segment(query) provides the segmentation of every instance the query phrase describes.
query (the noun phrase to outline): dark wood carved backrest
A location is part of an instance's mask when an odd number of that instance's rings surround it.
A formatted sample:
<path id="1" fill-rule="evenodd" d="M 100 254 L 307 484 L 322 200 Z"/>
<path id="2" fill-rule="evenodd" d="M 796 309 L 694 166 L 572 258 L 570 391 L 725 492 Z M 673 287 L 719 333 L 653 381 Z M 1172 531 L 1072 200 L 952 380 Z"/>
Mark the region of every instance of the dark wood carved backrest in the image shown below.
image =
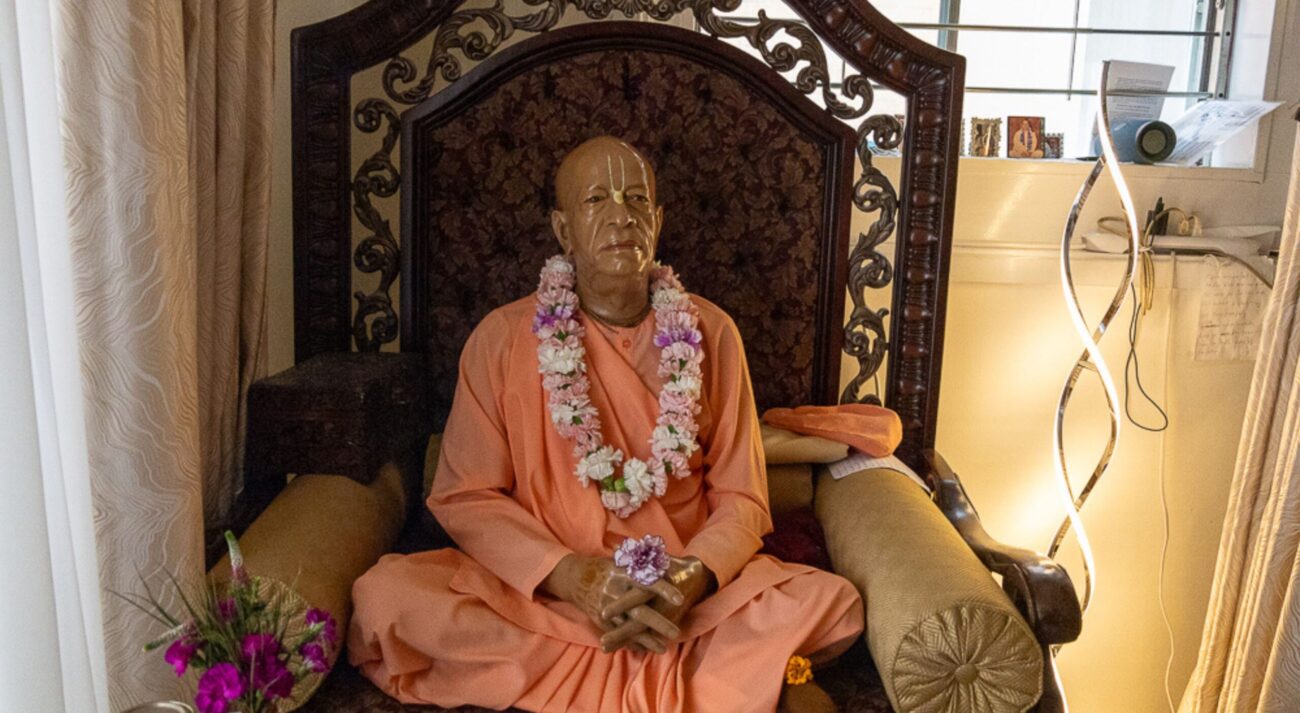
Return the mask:
<path id="1" fill-rule="evenodd" d="M 849 209 L 854 133 L 778 78 L 764 82 L 766 66 L 736 49 L 683 29 L 636 22 L 605 22 L 580 25 L 539 35 L 493 56 L 451 87 L 409 110 L 403 117 L 403 256 L 402 345 L 426 353 L 437 417 L 450 407 L 459 353 L 471 329 L 490 310 L 533 291 L 542 261 L 559 250 L 549 223 L 554 200 L 553 173 L 564 154 L 585 139 L 604 134 L 620 136 L 644 152 L 657 172 L 658 198 L 666 214 L 658 256 L 676 268 L 689 289 L 722 306 L 735 320 L 744 340 L 758 406 L 833 403 L 838 395 Z"/>
<path id="2" fill-rule="evenodd" d="M 641 148 L 656 165 L 666 220 L 660 255 L 678 268 L 690 288 L 727 308 L 743 331 L 757 394 L 764 405 L 836 401 L 841 347 L 861 368 L 837 398 L 858 401 L 888 352 L 884 401 L 903 418 L 905 435 L 899 454 L 914 466 L 934 438 L 964 70 L 961 58 L 929 46 L 891 23 L 863 0 L 788 0 L 805 22 L 728 19 L 740 0 L 533 0 L 472 9 L 455 0 L 374 0 L 343 16 L 295 31 L 293 41 L 296 356 L 300 361 L 321 352 L 375 349 L 400 337 L 402 350 L 426 352 L 436 393 L 445 399 L 463 335 L 484 312 L 530 291 L 540 259 L 555 249 L 545 224 L 550 169 L 567 148 L 599 132 L 619 134 Z M 690 13 L 702 35 L 644 22 L 635 34 L 608 22 L 557 31 L 559 17 L 574 12 L 593 19 L 641 12 L 658 21 Z M 904 132 L 891 116 L 868 115 L 875 84 L 909 100 Z M 873 164 L 869 144 L 903 150 L 899 191 Z M 352 75 L 382 64 L 384 96 L 352 97 Z M 831 87 L 825 51 L 842 56 L 851 69 L 841 85 Z M 423 69 L 403 53 L 429 36 L 434 46 Z M 846 237 L 850 209 L 871 215 L 867 231 Z M 767 64 L 740 56 L 718 38 L 747 41 Z M 867 292 L 893 283 L 890 306 L 866 304 Z M 352 163 L 352 143 L 360 137 L 375 149 L 358 167 Z M 401 190 L 402 222 L 383 202 Z M 399 273 L 404 287 L 400 316 L 391 291 Z M 898 245 L 892 261 L 875 249 L 891 237 Z M 847 175 L 850 146 L 859 158 L 859 174 Z M 500 50 L 505 39 L 528 33 L 536 37 Z M 352 266 L 376 277 L 353 285 Z M 461 60 L 483 61 L 475 70 L 462 71 Z M 842 323 L 845 288 L 853 310 Z M 827 107 L 822 110 L 802 95 L 815 93 Z M 364 230 L 353 247 L 353 216 Z M 434 93 L 436 80 L 452 84 Z"/>

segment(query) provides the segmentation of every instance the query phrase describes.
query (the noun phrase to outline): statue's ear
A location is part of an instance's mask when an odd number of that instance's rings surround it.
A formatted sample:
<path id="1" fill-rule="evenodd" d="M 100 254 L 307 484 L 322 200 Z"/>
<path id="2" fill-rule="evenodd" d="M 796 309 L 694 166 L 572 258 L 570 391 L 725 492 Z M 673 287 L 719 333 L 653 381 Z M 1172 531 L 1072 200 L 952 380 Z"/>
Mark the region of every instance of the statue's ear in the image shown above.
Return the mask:
<path id="1" fill-rule="evenodd" d="M 567 218 L 561 210 L 556 209 L 551 212 L 551 224 L 553 232 L 562 249 L 563 253 L 567 254 L 571 254 L 571 242 L 568 234 L 567 225 Z"/>

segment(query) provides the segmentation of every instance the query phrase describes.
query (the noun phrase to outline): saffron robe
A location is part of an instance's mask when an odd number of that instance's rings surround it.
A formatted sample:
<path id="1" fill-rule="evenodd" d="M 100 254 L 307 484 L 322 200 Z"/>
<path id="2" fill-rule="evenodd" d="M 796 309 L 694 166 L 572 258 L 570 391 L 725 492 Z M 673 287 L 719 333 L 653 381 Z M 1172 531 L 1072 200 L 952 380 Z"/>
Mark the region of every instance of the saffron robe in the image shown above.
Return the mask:
<path id="1" fill-rule="evenodd" d="M 350 661 L 386 693 L 405 702 L 580 713 L 758 713 L 775 710 L 790 655 L 838 655 L 863 631 L 861 598 L 848 581 L 832 573 L 756 554 L 771 525 L 760 433 L 741 340 L 732 320 L 717 306 L 694 295 L 704 351 L 699 444 L 689 478 L 671 478 L 667 491 L 622 520 L 603 507 L 595 483 L 584 488 L 576 477 L 573 445 L 553 429 L 538 368 L 537 339 L 530 331 L 536 304 L 531 296 L 493 311 L 476 327 L 461 353 L 459 378 L 428 506 L 460 548 L 384 557 L 353 586 L 355 608 L 348 639 Z M 580 610 L 537 589 L 566 553 L 608 556 L 626 537 L 660 534 L 673 556 L 697 556 L 717 576 L 719 591 L 697 603 L 680 622 L 681 633 L 665 654 L 600 650 L 598 628 Z M 630 457 L 648 458 L 661 384 L 652 315 L 634 327 L 615 330 L 583 316 L 591 399 L 600 411 L 604 440 Z"/>

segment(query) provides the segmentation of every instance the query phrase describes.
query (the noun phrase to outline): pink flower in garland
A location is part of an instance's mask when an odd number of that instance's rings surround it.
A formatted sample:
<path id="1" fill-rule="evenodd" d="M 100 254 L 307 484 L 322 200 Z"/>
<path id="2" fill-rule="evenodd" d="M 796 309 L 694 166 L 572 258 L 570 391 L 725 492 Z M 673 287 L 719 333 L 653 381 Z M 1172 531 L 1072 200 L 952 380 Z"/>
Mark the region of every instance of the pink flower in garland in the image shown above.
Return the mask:
<path id="1" fill-rule="evenodd" d="M 230 709 L 230 704 L 244 694 L 244 684 L 237 667 L 230 663 L 219 663 L 208 669 L 199 680 L 195 701 L 199 713 L 227 713 Z"/>
<path id="2" fill-rule="evenodd" d="M 616 565 L 623 568 L 632 579 L 643 586 L 650 586 L 660 579 L 669 567 L 670 559 L 666 551 L 666 544 L 661 537 L 654 535 L 646 535 L 640 539 L 628 538 L 616 549 L 613 559 Z"/>

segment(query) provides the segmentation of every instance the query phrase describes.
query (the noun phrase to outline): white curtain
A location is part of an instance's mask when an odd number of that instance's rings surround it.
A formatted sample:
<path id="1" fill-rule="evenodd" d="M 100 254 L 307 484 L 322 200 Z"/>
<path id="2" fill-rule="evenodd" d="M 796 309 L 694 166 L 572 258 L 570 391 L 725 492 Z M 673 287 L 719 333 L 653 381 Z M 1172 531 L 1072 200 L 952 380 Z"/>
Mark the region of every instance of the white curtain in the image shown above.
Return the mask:
<path id="1" fill-rule="evenodd" d="M 1198 661 L 1179 708 L 1182 713 L 1292 712 L 1300 709 L 1300 440 L 1300 323 L 1296 310 L 1300 294 L 1300 136 L 1299 132 L 1275 283 L 1264 317 L 1264 333 L 1256 363 Z"/>
<path id="2" fill-rule="evenodd" d="M 0 571 L 6 574 L 0 591 L 0 641 L 0 711 L 74 710 L 107 713 L 97 553 L 94 539 L 82 413 L 83 400 L 69 265 L 61 140 L 58 124 L 48 119 L 58 113 L 50 5 L 0 0 L 0 299 L 6 308 L 0 311 L 0 374 L 0 411 L 6 420 L 0 432 L 0 453 L 4 454 L 6 492 L 0 500 L 0 519 L 6 531 L 0 542 Z"/>
<path id="3" fill-rule="evenodd" d="M 246 389 L 263 367 L 273 20 L 274 0 L 56 0 L 55 40 L 66 172 L 68 235 L 85 414 L 84 422 L 100 586 L 105 591 L 140 592 L 140 576 L 158 585 L 169 571 L 186 583 L 197 583 L 203 568 L 204 522 L 219 524 L 229 512 L 239 486 L 239 453 Z M 141 654 L 141 645 L 158 632 L 155 622 L 106 593 L 102 602 L 108 697 L 112 709 L 183 694 L 178 681 L 157 654 Z"/>

